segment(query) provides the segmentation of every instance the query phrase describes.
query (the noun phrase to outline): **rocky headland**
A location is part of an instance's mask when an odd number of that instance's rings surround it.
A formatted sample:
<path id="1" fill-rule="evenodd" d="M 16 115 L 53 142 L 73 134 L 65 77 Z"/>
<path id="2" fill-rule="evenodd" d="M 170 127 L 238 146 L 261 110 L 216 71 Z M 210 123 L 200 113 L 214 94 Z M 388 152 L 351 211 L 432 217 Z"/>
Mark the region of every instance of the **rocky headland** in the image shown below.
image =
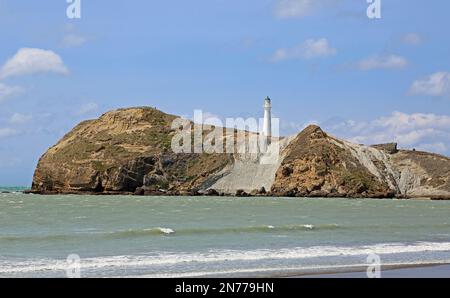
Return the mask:
<path id="1" fill-rule="evenodd" d="M 249 196 L 330 197 L 369 198 L 417 198 L 450 199 L 450 159 L 444 156 L 412 150 L 398 150 L 396 143 L 367 146 L 351 143 L 331 136 L 317 126 L 311 125 L 295 136 L 282 138 L 280 142 L 280 158 L 275 162 L 262 162 L 266 156 L 255 154 L 186 153 L 176 154 L 171 150 L 171 140 L 176 132 L 171 127 L 172 121 L 178 117 L 152 108 L 142 107 L 111 111 L 94 120 L 85 121 L 79 124 L 41 157 L 34 174 L 32 188 L 29 192 L 43 194 L 124 194 L 147 195 L 226 195 Z"/>

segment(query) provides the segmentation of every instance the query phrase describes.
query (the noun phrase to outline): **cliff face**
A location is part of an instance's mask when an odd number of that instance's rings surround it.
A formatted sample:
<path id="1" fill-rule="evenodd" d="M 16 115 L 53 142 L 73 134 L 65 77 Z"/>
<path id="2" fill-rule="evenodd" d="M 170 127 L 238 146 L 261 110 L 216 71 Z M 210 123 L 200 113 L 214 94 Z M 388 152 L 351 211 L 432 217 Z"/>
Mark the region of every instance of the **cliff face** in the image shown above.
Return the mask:
<path id="1" fill-rule="evenodd" d="M 312 125 L 303 130 L 289 145 L 286 149 L 285 156 L 281 165 L 276 174 L 273 190 L 276 193 L 294 196 L 356 196 L 379 197 L 391 197 L 393 194 L 388 184 L 379 179 L 373 174 L 364 165 L 345 145 L 342 141 L 330 137 L 317 126 Z"/>
<path id="2" fill-rule="evenodd" d="M 440 155 L 417 151 L 410 151 L 402 150 L 392 156 L 391 160 L 398 172 L 398 182 L 399 192 L 405 196 L 418 197 L 423 197 L 450 198 L 450 159 Z"/>
<path id="3" fill-rule="evenodd" d="M 353 144 L 330 136 L 316 126 L 310 126 L 294 137 L 282 139 L 280 157 L 276 162 L 264 163 L 268 156 L 258 155 L 228 154 L 175 154 L 169 149 L 174 132 L 171 128 L 171 123 L 176 117 L 151 108 L 130 108 L 109 112 L 94 120 L 82 122 L 43 155 L 39 161 L 33 180 L 32 191 L 38 193 L 121 193 L 182 195 L 203 193 L 216 194 L 222 192 L 228 194 L 267 194 L 283 196 L 344 197 L 389 197 L 400 196 L 450 198 L 450 159 L 439 155 L 413 151 L 397 150 L 395 144 L 376 145 L 372 147 Z"/>
<path id="4" fill-rule="evenodd" d="M 149 108 L 132 108 L 113 111 L 102 115 L 99 119 L 82 122 L 54 146 L 49 149 L 40 159 L 34 175 L 32 191 L 47 193 L 52 192 L 61 193 L 84 192 L 135 192 L 139 187 L 147 186 L 145 191 L 152 193 L 164 192 L 169 190 L 184 191 L 196 189 L 211 174 L 222 169 L 230 160 L 229 155 L 219 154 L 186 154 L 178 155 L 171 152 L 171 140 L 174 132 L 171 128 L 171 122 L 177 117 Z"/>

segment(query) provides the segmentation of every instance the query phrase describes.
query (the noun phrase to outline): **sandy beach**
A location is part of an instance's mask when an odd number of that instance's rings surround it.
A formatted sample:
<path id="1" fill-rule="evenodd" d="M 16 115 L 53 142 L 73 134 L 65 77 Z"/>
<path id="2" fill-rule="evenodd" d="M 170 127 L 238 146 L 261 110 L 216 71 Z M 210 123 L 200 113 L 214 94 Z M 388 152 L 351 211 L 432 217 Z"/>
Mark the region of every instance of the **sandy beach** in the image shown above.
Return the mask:
<path id="1" fill-rule="evenodd" d="M 416 266 L 405 268 L 390 268 L 382 269 L 381 274 L 381 278 L 450 278 L 450 264 L 444 264 L 442 265 L 434 265 Z M 314 275 L 296 276 L 299 278 L 367 278 L 366 271 L 361 270 L 356 272 L 335 273 L 319 274 Z"/>

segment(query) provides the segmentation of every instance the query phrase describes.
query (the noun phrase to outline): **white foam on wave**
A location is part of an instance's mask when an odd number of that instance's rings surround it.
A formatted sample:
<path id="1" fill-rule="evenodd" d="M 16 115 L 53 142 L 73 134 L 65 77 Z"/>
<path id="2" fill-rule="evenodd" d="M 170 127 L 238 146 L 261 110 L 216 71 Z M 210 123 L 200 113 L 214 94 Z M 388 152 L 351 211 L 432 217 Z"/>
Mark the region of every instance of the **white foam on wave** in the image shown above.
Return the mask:
<path id="1" fill-rule="evenodd" d="M 172 229 L 168 228 L 159 227 L 158 230 L 165 234 L 171 234 L 176 232 Z"/>
<path id="2" fill-rule="evenodd" d="M 140 255 L 85 258 L 81 259 L 81 265 L 82 269 L 95 269 L 121 267 L 133 267 L 133 268 L 170 265 L 175 265 L 183 263 L 207 263 L 216 262 L 278 260 L 289 260 L 328 257 L 349 257 L 354 256 L 367 255 L 375 253 L 379 255 L 410 253 L 433 252 L 450 252 L 450 242 L 419 242 L 412 244 L 393 243 L 350 247 L 342 246 L 325 246 L 303 247 L 284 249 L 259 249 L 247 251 L 243 250 L 217 250 L 201 253 L 179 253 L 175 254 L 163 253 L 155 255 Z M 8 274 L 25 272 L 44 271 L 59 271 L 68 269 L 65 261 L 52 260 L 35 260 L 14 262 L 10 261 L 0 261 L 0 274 Z"/>

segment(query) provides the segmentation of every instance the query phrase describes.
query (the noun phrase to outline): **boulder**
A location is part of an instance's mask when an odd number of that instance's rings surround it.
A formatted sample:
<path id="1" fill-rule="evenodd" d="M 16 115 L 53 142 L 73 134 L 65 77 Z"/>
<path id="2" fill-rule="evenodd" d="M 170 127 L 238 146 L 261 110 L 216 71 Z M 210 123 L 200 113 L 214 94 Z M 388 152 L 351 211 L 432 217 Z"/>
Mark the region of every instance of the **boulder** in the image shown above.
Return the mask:
<path id="1" fill-rule="evenodd" d="M 240 197 L 248 197 L 249 195 L 248 193 L 241 189 L 239 189 L 238 191 L 237 189 L 235 196 Z"/>

